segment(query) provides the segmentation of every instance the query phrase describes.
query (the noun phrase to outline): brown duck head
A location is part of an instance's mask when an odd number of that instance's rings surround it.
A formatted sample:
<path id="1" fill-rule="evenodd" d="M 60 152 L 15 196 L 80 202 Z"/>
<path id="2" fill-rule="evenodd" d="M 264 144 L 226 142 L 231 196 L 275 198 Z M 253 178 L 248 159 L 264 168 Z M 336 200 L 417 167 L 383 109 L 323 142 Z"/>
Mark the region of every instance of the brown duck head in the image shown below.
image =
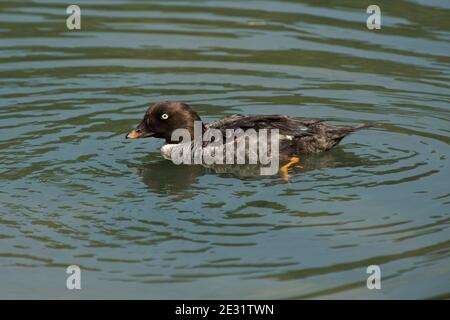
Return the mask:
<path id="1" fill-rule="evenodd" d="M 147 109 L 143 119 L 136 128 L 126 135 L 126 139 L 131 139 L 151 137 L 165 139 L 166 143 L 171 143 L 171 137 L 174 130 L 182 128 L 189 130 L 192 138 L 193 134 L 195 121 L 201 121 L 201 119 L 196 112 L 192 110 L 190 106 L 181 102 L 174 102 L 166 101 L 155 104 Z"/>

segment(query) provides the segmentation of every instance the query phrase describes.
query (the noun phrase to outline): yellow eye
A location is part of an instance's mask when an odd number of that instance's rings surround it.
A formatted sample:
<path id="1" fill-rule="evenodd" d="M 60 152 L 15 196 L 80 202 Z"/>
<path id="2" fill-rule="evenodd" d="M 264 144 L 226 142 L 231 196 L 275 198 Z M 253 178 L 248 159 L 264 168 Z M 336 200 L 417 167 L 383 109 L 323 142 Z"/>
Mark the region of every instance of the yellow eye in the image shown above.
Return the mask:
<path id="1" fill-rule="evenodd" d="M 168 117 L 168 114 L 165 113 L 161 115 L 161 119 L 165 120 L 168 119 L 169 115 Z"/>

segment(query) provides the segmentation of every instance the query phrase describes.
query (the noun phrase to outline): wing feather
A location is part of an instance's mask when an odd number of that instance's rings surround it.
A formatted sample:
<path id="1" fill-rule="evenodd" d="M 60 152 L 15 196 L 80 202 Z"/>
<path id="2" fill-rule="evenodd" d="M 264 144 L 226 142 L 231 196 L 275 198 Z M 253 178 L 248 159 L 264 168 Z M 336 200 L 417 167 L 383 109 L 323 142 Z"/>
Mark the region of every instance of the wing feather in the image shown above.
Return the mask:
<path id="1" fill-rule="evenodd" d="M 278 129 L 280 134 L 298 137 L 310 135 L 314 133 L 310 125 L 317 124 L 321 120 L 313 120 L 303 121 L 291 118 L 284 115 L 278 115 L 256 115 L 252 116 L 232 115 L 210 123 L 206 125 L 206 128 L 211 128 L 220 129 L 223 133 L 227 129 L 254 129 L 257 131 L 261 129 Z"/>

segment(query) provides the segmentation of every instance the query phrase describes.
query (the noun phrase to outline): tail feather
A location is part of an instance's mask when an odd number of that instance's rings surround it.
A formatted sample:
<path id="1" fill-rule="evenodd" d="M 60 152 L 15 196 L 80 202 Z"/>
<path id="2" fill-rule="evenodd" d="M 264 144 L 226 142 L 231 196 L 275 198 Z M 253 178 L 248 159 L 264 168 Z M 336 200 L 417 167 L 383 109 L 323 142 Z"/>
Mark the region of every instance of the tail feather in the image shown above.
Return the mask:
<path id="1" fill-rule="evenodd" d="M 331 140 L 333 140 L 333 142 L 330 148 L 340 143 L 340 141 L 348 135 L 356 131 L 374 126 L 374 124 L 372 123 L 367 123 L 352 127 L 337 127 L 337 129 L 333 130 L 331 130 Z"/>
<path id="2" fill-rule="evenodd" d="M 342 126 L 332 127 L 330 128 L 330 132 L 337 135 L 339 137 L 343 137 L 349 134 L 359 130 L 368 128 L 374 126 L 374 124 L 372 123 L 366 123 L 364 124 L 358 125 L 353 127 L 351 126 Z"/>
<path id="3" fill-rule="evenodd" d="M 351 131 L 355 131 L 368 128 L 372 127 L 376 124 L 374 123 L 364 123 L 366 124 L 362 124 L 352 128 L 353 130 Z"/>

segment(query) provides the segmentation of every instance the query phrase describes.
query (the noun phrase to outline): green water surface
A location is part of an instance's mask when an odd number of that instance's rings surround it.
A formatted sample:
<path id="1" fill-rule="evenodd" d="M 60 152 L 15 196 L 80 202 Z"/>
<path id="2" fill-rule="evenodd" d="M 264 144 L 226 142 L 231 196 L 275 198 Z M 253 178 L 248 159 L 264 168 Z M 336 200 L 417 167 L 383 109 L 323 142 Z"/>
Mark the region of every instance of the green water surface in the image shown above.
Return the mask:
<path id="1" fill-rule="evenodd" d="M 98 0 L 40 1 L 0 1 L 0 298 L 254 298 L 450 298 L 450 174 L 449 155 L 450 6 L 447 0 L 376 1 L 382 10 L 382 30 L 366 29 L 367 7 L 373 1 L 142 1 Z M 160 141 L 153 139 L 129 141 L 123 137 L 140 120 L 149 104 L 164 100 L 180 100 L 191 104 L 206 122 L 231 114 L 281 113 L 291 116 L 329 119 L 336 124 L 378 123 L 345 139 L 338 148 L 326 153 L 302 158 L 303 170 L 297 170 L 288 184 L 278 176 L 248 178 L 213 172 L 198 166 L 177 166 L 159 156 Z M 82 290 L 66 290 L 66 266 L 78 264 L 82 271 Z M 379 264 L 382 275 L 382 290 L 366 289 L 366 267 Z M 77 3 L 81 8 L 81 30 L 66 29 L 66 6 Z"/>

